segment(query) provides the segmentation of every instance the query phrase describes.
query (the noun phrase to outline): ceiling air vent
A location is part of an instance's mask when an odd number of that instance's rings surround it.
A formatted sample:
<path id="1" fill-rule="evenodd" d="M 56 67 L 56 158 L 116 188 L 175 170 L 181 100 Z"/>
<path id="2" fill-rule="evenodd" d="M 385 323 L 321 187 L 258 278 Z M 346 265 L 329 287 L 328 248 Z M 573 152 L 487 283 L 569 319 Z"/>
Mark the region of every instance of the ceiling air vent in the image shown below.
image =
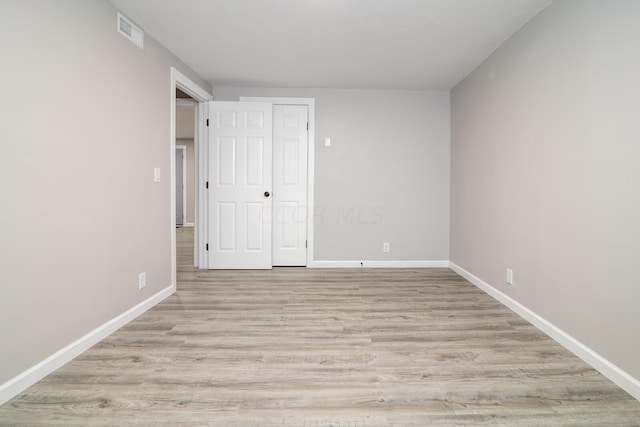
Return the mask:
<path id="1" fill-rule="evenodd" d="M 136 26 L 128 19 L 122 15 L 123 14 L 118 13 L 118 20 L 117 24 L 118 32 L 126 37 L 140 48 L 144 48 L 143 47 L 144 34 L 141 29 Z"/>

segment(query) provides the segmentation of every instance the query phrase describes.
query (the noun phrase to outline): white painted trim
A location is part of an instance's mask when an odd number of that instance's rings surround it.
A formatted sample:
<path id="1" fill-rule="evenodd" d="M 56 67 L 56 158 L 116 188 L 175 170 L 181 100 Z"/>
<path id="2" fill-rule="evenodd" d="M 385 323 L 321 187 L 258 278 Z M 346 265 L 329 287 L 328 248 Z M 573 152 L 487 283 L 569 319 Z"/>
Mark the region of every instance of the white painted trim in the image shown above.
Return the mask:
<path id="1" fill-rule="evenodd" d="M 448 268 L 450 263 L 446 260 L 364 260 L 360 261 L 354 260 L 316 260 L 306 267 L 313 268 Z"/>
<path id="2" fill-rule="evenodd" d="M 450 268 L 455 272 L 525 319 L 594 368 L 635 398 L 640 400 L 640 381 L 558 327 L 481 279 L 451 261 Z"/>
<path id="3" fill-rule="evenodd" d="M 213 100 L 213 96 L 194 82 L 189 78 L 174 67 L 171 67 L 172 79 L 176 86 L 172 93 L 172 97 L 175 101 L 176 88 L 178 88 L 190 96 L 199 103 Z"/>
<path id="4" fill-rule="evenodd" d="M 307 259 L 306 266 L 311 267 L 314 263 L 314 228 L 315 206 L 315 98 L 268 97 L 246 97 L 240 96 L 239 102 L 270 102 L 275 105 L 304 105 L 308 107 L 309 130 L 308 135 L 307 164 Z"/>
<path id="5" fill-rule="evenodd" d="M 206 108 L 206 103 L 214 97 L 174 67 L 171 67 L 170 72 L 170 185 L 170 205 L 171 277 L 172 285 L 175 289 L 177 284 L 176 249 L 175 204 L 175 157 L 176 135 L 176 89 L 179 88 L 198 102 L 196 115 L 194 113 L 196 134 L 194 136 L 194 150 L 196 170 L 200 173 L 198 162 L 200 147 L 206 145 L 205 139 L 207 136 L 204 130 L 204 117 L 202 113 Z M 206 194 L 199 180 L 195 180 L 199 190 L 195 192 L 195 225 L 194 254 L 203 250 L 199 247 L 204 245 L 201 235 L 200 226 L 204 222 L 200 220 L 201 211 L 198 204 L 206 204 Z M 193 261 L 199 260 L 198 255 Z"/>
<path id="6" fill-rule="evenodd" d="M 209 113 L 209 102 L 201 102 L 197 108 L 195 117 L 199 118 L 195 121 L 194 138 L 194 182 L 196 187 L 194 203 L 194 218 L 195 222 L 194 239 L 194 266 L 203 269 L 208 269 L 208 258 L 205 246 L 207 242 L 208 230 L 208 191 L 204 185 L 208 179 L 208 141 L 209 135 L 206 123 Z"/>
<path id="7" fill-rule="evenodd" d="M 183 154 L 183 166 L 182 168 L 183 174 L 182 180 L 183 178 L 183 190 L 182 194 L 183 216 L 182 226 L 184 226 L 186 222 L 186 218 L 187 206 L 186 200 L 187 196 L 186 197 L 187 190 L 186 185 L 187 181 L 186 168 L 186 159 L 187 149 L 186 145 L 176 145 L 176 150 L 182 150 Z"/>
<path id="8" fill-rule="evenodd" d="M 123 313 L 112 319 L 33 366 L 6 382 L 0 386 L 0 406 L 43 378 L 64 365 L 91 347 L 171 295 L 175 292 L 175 287 L 171 285 Z"/>

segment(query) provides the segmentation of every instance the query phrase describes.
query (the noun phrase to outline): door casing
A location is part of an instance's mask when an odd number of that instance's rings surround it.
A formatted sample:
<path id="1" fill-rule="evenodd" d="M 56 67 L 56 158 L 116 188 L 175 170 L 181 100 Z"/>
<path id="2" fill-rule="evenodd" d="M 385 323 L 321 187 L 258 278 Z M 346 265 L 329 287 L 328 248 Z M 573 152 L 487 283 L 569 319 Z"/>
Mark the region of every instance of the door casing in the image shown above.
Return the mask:
<path id="1" fill-rule="evenodd" d="M 206 119 L 208 115 L 207 102 L 213 99 L 212 95 L 174 67 L 170 68 L 170 139 L 169 143 L 170 153 L 170 215 L 171 267 L 171 286 L 175 291 L 177 271 L 176 265 L 175 190 L 175 160 L 176 138 L 176 89 L 178 88 L 193 98 L 197 103 L 194 114 L 195 118 L 194 149 L 196 175 L 195 208 L 194 229 L 195 234 L 194 251 L 194 265 L 206 269 L 204 246 L 207 226 L 206 221 L 206 208 L 207 200 L 204 186 L 206 174 Z"/>

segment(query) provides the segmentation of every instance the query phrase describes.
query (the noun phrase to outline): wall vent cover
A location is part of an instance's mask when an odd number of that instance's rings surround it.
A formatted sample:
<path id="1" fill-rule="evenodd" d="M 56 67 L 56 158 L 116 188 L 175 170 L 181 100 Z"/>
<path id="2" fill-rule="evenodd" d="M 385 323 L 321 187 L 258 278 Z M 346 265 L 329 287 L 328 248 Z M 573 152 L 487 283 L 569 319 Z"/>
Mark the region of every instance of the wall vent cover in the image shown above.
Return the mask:
<path id="1" fill-rule="evenodd" d="M 142 30 L 135 25 L 128 19 L 118 12 L 117 28 L 119 33 L 123 35 L 139 47 L 143 49 L 144 34 Z"/>

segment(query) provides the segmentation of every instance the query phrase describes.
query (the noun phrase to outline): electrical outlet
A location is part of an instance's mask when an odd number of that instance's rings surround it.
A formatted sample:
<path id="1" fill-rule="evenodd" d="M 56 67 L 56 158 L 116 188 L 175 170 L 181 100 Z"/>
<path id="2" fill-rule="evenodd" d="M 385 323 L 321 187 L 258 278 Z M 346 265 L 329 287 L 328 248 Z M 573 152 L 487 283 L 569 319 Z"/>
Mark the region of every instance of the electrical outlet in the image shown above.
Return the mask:
<path id="1" fill-rule="evenodd" d="M 383 245 L 383 252 L 387 253 L 390 252 L 390 243 L 388 242 L 384 242 Z"/>
<path id="2" fill-rule="evenodd" d="M 146 287 L 146 272 L 144 272 L 139 274 L 138 283 L 139 290 L 140 289 L 142 289 Z"/>
<path id="3" fill-rule="evenodd" d="M 510 285 L 513 285 L 513 270 L 507 268 L 506 271 L 506 283 Z"/>

